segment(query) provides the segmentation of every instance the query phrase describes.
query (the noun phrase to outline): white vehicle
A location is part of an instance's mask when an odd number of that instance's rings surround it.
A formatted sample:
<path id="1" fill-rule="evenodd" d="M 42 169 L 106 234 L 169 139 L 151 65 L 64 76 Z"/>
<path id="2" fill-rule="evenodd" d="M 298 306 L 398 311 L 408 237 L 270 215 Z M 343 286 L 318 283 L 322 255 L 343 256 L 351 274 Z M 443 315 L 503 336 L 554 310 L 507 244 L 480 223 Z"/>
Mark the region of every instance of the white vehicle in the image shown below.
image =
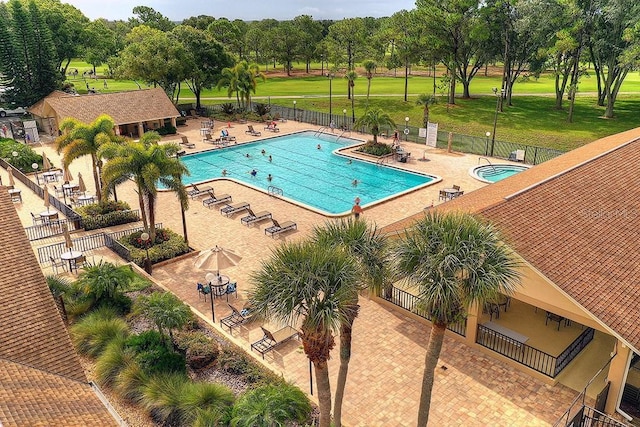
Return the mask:
<path id="1" fill-rule="evenodd" d="M 24 107 L 8 108 L 0 107 L 0 117 L 5 117 L 8 115 L 22 115 L 26 114 L 26 110 Z"/>

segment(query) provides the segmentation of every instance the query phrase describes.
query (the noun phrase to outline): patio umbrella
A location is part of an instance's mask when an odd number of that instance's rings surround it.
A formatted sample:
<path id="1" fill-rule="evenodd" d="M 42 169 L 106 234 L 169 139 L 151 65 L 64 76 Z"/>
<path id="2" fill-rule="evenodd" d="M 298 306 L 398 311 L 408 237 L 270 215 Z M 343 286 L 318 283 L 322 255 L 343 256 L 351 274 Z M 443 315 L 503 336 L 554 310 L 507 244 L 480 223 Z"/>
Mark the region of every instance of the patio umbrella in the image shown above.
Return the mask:
<path id="1" fill-rule="evenodd" d="M 68 225 L 65 223 L 63 223 L 62 228 L 63 226 L 63 231 L 65 242 L 66 247 L 69 249 L 71 249 L 73 245 L 70 234 L 68 229 Z"/>
<path id="2" fill-rule="evenodd" d="M 81 173 L 78 173 L 78 192 L 82 193 L 83 195 L 86 191 L 86 186 L 82 177 Z"/>
<path id="3" fill-rule="evenodd" d="M 51 168 L 51 164 L 48 158 L 44 152 L 43 152 L 42 156 L 43 160 L 43 171 L 49 171 Z"/>
<path id="4" fill-rule="evenodd" d="M 47 211 L 49 211 L 50 203 L 49 196 L 49 192 L 48 187 L 45 183 L 43 190 L 43 193 L 44 205 L 47 209 Z"/>
<path id="5" fill-rule="evenodd" d="M 63 175 L 63 181 L 65 182 L 69 182 L 73 180 L 73 177 L 68 168 L 68 167 L 65 166 L 64 168 Z"/>
<path id="6" fill-rule="evenodd" d="M 9 186 L 14 187 L 15 185 L 13 174 L 13 169 L 10 167 L 8 167 L 7 170 L 8 176 Z"/>
<path id="7" fill-rule="evenodd" d="M 201 252 L 196 258 L 194 264 L 196 268 L 211 271 L 215 271 L 219 274 L 220 270 L 232 267 L 238 264 L 238 263 L 242 258 L 234 252 L 232 250 L 226 249 L 217 246 L 215 247 Z"/>

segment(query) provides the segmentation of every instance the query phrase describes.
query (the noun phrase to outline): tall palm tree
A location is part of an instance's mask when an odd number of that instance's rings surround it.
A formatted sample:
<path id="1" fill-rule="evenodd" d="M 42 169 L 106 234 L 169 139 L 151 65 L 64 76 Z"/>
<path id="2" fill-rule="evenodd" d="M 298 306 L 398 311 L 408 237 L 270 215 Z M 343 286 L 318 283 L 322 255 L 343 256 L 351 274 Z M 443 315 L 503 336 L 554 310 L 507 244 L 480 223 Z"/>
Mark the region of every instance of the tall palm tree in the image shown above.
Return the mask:
<path id="1" fill-rule="evenodd" d="M 350 219 L 326 223 L 323 227 L 315 227 L 312 237 L 318 244 L 327 245 L 337 250 L 344 250 L 354 257 L 359 267 L 360 282 L 355 284 L 359 289 L 368 288 L 374 293 L 379 294 L 383 287 L 390 279 L 390 266 L 387 239 L 381 235 L 375 226 L 370 226 L 363 220 Z M 337 381 L 334 402 L 334 423 L 336 427 L 341 427 L 341 420 L 342 406 L 351 353 L 352 329 L 359 310 L 357 291 L 352 302 L 346 306 L 347 310 L 344 314 L 344 321 L 340 327 L 340 366 Z"/>
<path id="2" fill-rule="evenodd" d="M 125 177 L 132 177 L 137 186 L 138 197 L 144 226 L 149 233 L 151 242 L 155 242 L 155 213 L 158 183 L 171 190 L 176 192 L 180 198 L 186 198 L 187 194 L 180 176 L 189 174 L 188 170 L 175 154 L 181 150 L 177 144 L 171 143 L 161 145 L 157 143 L 161 137 L 155 132 L 146 132 L 138 142 L 130 141 L 123 145 L 115 144 L 106 144 L 99 149 L 98 155 L 108 160 L 103 169 L 102 173 L 107 191 L 114 188 L 114 183 L 119 182 Z"/>
<path id="3" fill-rule="evenodd" d="M 416 105 L 423 106 L 423 124 L 425 128 L 428 126 L 429 120 L 429 106 L 436 103 L 436 99 L 433 95 L 427 94 L 420 94 L 416 101 Z"/>
<path id="4" fill-rule="evenodd" d="M 495 227 L 470 214 L 430 212 L 400 239 L 395 249 L 398 273 L 418 291 L 418 307 L 426 311 L 432 321 L 432 325 L 426 353 L 417 426 L 422 427 L 427 426 L 435 371 L 447 326 L 465 319 L 470 304 L 475 303 L 481 306 L 487 301 L 494 300 L 500 294 L 510 294 L 519 282 L 518 263 L 509 247 L 504 244 L 501 236 Z"/>
<path id="5" fill-rule="evenodd" d="M 380 108 L 372 110 L 367 110 L 364 115 L 358 118 L 354 125 L 356 128 L 365 127 L 369 128 L 370 133 L 373 135 L 373 139 L 374 145 L 378 143 L 377 137 L 381 132 L 381 128 L 384 127 L 395 128 L 396 125 L 392 118 Z"/>
<path id="6" fill-rule="evenodd" d="M 334 335 L 344 322 L 345 314 L 355 297 L 357 277 L 357 267 L 352 257 L 344 251 L 336 251 L 325 245 L 319 245 L 312 242 L 285 243 L 274 250 L 271 256 L 252 277 L 255 286 L 248 299 L 258 316 L 282 322 L 297 324 L 301 322 L 301 338 L 305 353 L 314 366 L 317 384 L 320 415 L 320 427 L 329 427 L 331 411 L 331 390 L 329 380 L 328 361 L 330 357 L 330 351 L 335 346 Z"/>
<path id="7" fill-rule="evenodd" d="M 368 109 L 370 92 L 371 82 L 372 79 L 377 66 L 376 62 L 372 60 L 365 60 L 362 64 L 364 68 L 366 73 L 366 77 L 368 81 L 367 92 L 367 107 Z"/>
<path id="8" fill-rule="evenodd" d="M 355 81 L 358 76 L 357 71 L 351 70 L 345 74 L 344 78 L 348 80 L 348 85 L 349 89 L 348 94 L 351 100 L 352 114 L 352 123 L 355 123 L 355 112 L 354 107 L 355 93 L 354 89 L 355 85 Z"/>
<path id="9" fill-rule="evenodd" d="M 260 78 L 264 81 L 266 76 L 259 69 L 258 64 L 250 64 L 245 61 L 240 61 L 233 67 L 222 69 L 221 77 L 217 85 L 218 89 L 225 87 L 227 88 L 227 95 L 230 97 L 235 92 L 238 108 L 246 109 L 250 103 L 251 99 L 251 94 L 255 93 L 257 85 L 257 79 Z"/>
<path id="10" fill-rule="evenodd" d="M 101 166 L 101 158 L 97 154 L 100 146 L 109 143 L 113 143 L 119 140 L 114 131 L 115 124 L 109 116 L 105 115 L 101 115 L 91 124 L 87 125 L 73 118 L 69 118 L 62 121 L 60 128 L 63 133 L 56 141 L 56 148 L 58 152 L 64 154 L 62 159 L 64 167 L 68 167 L 75 159 L 82 157 L 90 154 L 96 193 L 99 202 L 102 196 L 101 191 L 102 187 L 99 170 Z"/>

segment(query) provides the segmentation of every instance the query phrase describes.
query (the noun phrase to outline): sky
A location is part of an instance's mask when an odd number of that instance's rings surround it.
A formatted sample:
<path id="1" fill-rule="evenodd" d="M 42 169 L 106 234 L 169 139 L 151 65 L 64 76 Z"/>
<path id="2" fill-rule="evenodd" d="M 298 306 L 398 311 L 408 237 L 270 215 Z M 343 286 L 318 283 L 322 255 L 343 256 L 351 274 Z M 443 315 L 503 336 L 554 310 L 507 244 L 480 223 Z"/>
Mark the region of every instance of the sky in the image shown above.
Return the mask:
<path id="1" fill-rule="evenodd" d="M 62 0 L 63 3 L 68 3 L 79 9 L 90 19 L 103 18 L 110 20 L 126 20 L 132 16 L 132 9 L 136 6 L 148 6 L 168 17 L 171 21 L 181 21 L 186 18 L 199 15 L 208 15 L 218 18 L 225 17 L 231 20 L 238 19 L 247 21 L 271 18 L 279 20 L 288 20 L 300 15 L 310 15 L 315 20 L 330 19 L 337 20 L 354 17 L 377 17 L 390 16 L 394 13 L 403 9 L 410 10 L 415 8 L 415 0 L 267 0 L 238 0 L 234 1 L 224 0 L 104 0 Z"/>

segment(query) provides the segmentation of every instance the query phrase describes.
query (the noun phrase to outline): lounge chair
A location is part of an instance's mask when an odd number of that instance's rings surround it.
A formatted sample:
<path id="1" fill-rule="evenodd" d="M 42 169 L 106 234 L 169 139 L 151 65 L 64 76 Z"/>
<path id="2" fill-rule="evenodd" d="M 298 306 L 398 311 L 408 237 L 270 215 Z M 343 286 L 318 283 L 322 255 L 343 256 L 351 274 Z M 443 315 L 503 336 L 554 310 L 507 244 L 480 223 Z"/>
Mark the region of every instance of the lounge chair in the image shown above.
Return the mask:
<path id="1" fill-rule="evenodd" d="M 223 215 L 227 216 L 227 217 L 235 214 L 236 213 L 244 211 L 250 208 L 250 204 L 245 202 L 240 202 L 232 205 L 228 205 L 220 209 L 220 213 Z"/>
<path id="2" fill-rule="evenodd" d="M 262 327 L 261 328 L 264 334 L 263 338 L 256 342 L 251 344 L 251 350 L 254 350 L 260 353 L 264 360 L 264 354 L 272 350 L 287 341 L 293 338 L 297 338 L 300 332 L 290 326 L 286 326 L 273 333 Z"/>
<path id="3" fill-rule="evenodd" d="M 217 196 L 215 194 L 212 190 L 208 194 L 211 196 L 203 200 L 203 206 L 210 208 L 212 207 L 210 206 L 214 206 L 217 204 L 229 202 L 233 201 L 232 200 L 232 196 L 228 194 L 224 194 Z"/>
<path id="4" fill-rule="evenodd" d="M 272 214 L 267 211 L 262 211 L 255 213 L 250 209 L 246 209 L 249 215 L 241 218 L 241 223 L 248 226 L 251 224 L 256 223 L 262 221 L 266 219 L 272 219 Z"/>
<path id="5" fill-rule="evenodd" d="M 195 144 L 188 141 L 188 138 L 185 136 L 183 136 L 182 135 L 180 144 L 192 149 L 195 148 Z"/>
<path id="6" fill-rule="evenodd" d="M 220 320 L 221 328 L 223 325 L 229 328 L 229 332 L 232 333 L 232 329 L 239 326 L 251 321 L 252 315 L 249 309 L 244 308 L 240 311 L 230 304 L 228 304 L 232 312 L 230 315 L 225 317 Z"/>
<path id="7" fill-rule="evenodd" d="M 228 131 L 226 129 L 222 129 L 220 138 L 221 142 L 229 142 L 236 141 L 236 137 L 234 136 L 229 135 Z"/>
<path id="8" fill-rule="evenodd" d="M 210 143 L 214 143 L 215 141 L 212 137 L 211 133 L 206 133 L 203 138 L 202 141 L 203 142 Z"/>
<path id="9" fill-rule="evenodd" d="M 265 234 L 274 237 L 274 236 L 287 231 L 297 229 L 297 224 L 292 221 L 287 221 L 280 223 L 272 218 L 273 226 L 265 228 Z"/>
<path id="10" fill-rule="evenodd" d="M 276 122 L 273 122 L 264 127 L 265 130 L 268 130 L 275 133 L 275 132 L 279 132 L 280 130 L 277 126 Z"/>
<path id="11" fill-rule="evenodd" d="M 204 195 L 209 194 L 209 192 L 213 192 L 213 188 L 210 186 L 199 188 L 194 184 L 192 185 L 193 189 L 192 190 L 188 190 L 187 195 L 192 199 L 196 197 Z"/>
<path id="12" fill-rule="evenodd" d="M 509 156 L 509 160 L 511 161 L 524 162 L 525 158 L 525 150 L 516 150 L 512 152 L 511 152 Z"/>
<path id="13" fill-rule="evenodd" d="M 249 134 L 253 136 L 261 136 L 261 132 L 254 130 L 253 126 L 252 125 L 248 125 L 248 130 L 244 132 L 246 133 L 244 134 Z"/>

